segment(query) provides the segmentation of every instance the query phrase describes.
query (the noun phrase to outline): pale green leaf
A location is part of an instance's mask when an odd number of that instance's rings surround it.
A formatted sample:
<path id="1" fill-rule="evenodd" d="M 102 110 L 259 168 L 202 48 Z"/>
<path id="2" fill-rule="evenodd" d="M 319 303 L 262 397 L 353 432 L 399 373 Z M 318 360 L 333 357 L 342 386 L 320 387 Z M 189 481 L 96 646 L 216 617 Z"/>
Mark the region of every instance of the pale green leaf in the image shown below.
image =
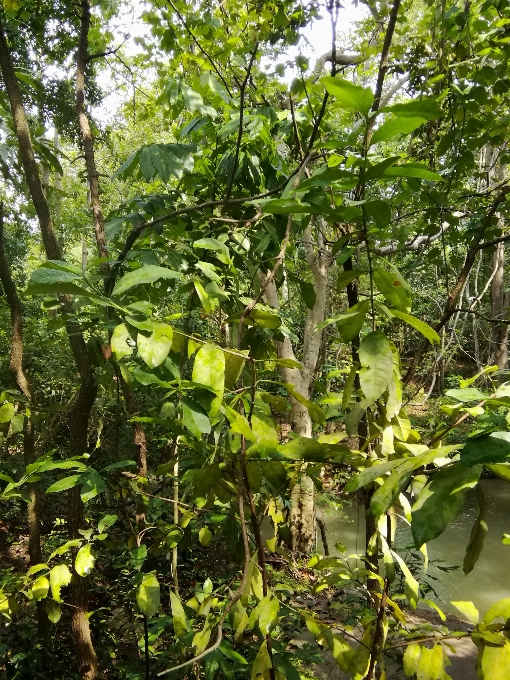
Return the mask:
<path id="1" fill-rule="evenodd" d="M 93 555 L 90 543 L 87 543 L 81 547 L 76 556 L 75 565 L 75 569 L 78 574 L 83 577 L 87 576 L 92 570 L 94 566 L 95 562 L 95 556 Z"/>
<path id="2" fill-rule="evenodd" d="M 154 571 L 143 575 L 143 579 L 137 589 L 136 598 L 138 605 L 143 614 L 148 618 L 152 618 L 156 614 L 160 607 L 160 586 Z"/>
<path id="3" fill-rule="evenodd" d="M 374 101 L 374 96 L 372 90 L 350 82 L 350 81 L 335 77 L 328 76 L 321 79 L 322 84 L 324 85 L 329 94 L 335 97 L 336 103 L 338 107 L 358 112 L 367 118 Z"/>
<path id="4" fill-rule="evenodd" d="M 132 354 L 134 343 L 129 333 L 125 324 L 121 324 L 116 326 L 112 335 L 111 342 L 111 348 L 114 353 L 117 360 L 121 359 Z"/>
<path id="5" fill-rule="evenodd" d="M 59 564 L 52 568 L 50 572 L 50 585 L 53 599 L 57 602 L 62 602 L 61 595 L 61 588 L 67 586 L 71 581 L 72 574 L 66 564 Z"/>
<path id="6" fill-rule="evenodd" d="M 466 619 L 475 625 L 477 625 L 479 621 L 479 612 L 471 601 L 451 601 L 451 604 L 457 608 Z"/>
<path id="7" fill-rule="evenodd" d="M 171 348 L 172 344 L 173 331 L 172 327 L 166 324 L 158 323 L 154 323 L 151 336 L 147 337 L 139 333 L 137 339 L 138 352 L 141 357 L 149 367 L 154 368 L 162 364 L 166 358 Z"/>
<path id="8" fill-rule="evenodd" d="M 393 355 L 391 347 L 386 337 L 380 331 L 373 331 L 361 340 L 359 351 L 359 356 L 361 367 L 359 374 L 361 388 L 369 404 L 373 404 L 387 389 L 392 378 L 393 366 Z"/>
<path id="9" fill-rule="evenodd" d="M 400 319 L 420 332 L 432 344 L 440 344 L 440 338 L 437 332 L 427 324 L 419 319 L 411 315 L 395 309 L 390 310 L 394 316 Z"/>
<path id="10" fill-rule="evenodd" d="M 175 635 L 180 638 L 187 634 L 188 630 L 188 625 L 186 616 L 180 598 L 170 589 L 170 601 Z"/>

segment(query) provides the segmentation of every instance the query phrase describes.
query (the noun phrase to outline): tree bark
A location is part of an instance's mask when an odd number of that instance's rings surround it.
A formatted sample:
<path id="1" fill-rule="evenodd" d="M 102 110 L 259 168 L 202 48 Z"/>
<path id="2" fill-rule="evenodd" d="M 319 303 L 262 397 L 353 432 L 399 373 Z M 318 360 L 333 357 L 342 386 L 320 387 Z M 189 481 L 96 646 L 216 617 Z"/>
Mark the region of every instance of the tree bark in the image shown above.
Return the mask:
<path id="1" fill-rule="evenodd" d="M 11 320 L 11 343 L 9 368 L 20 391 L 27 400 L 31 408 L 34 400 L 31 387 L 23 365 L 23 354 L 24 348 L 22 307 L 11 272 L 4 248 L 4 216 L 3 205 L 0 203 L 0 278 L 10 310 Z M 30 499 L 27 506 L 28 540 L 28 548 L 30 567 L 42 563 L 40 519 L 40 502 L 39 487 L 35 481 L 27 485 L 27 492 Z M 32 417 L 26 417 L 24 421 L 23 438 L 24 464 L 28 466 L 35 461 L 35 432 Z M 42 602 L 37 602 L 38 635 L 42 639 L 47 641 L 49 629 L 47 623 L 47 619 Z"/>
<path id="2" fill-rule="evenodd" d="M 494 255 L 494 264 L 496 272 L 492 280 L 491 291 L 492 319 L 505 318 L 505 311 L 509 303 L 508 294 L 504 292 L 505 284 L 504 278 L 505 270 L 504 264 L 505 256 L 505 248 L 504 243 L 498 243 Z M 492 348 L 491 363 L 498 365 L 499 369 L 506 369 L 508 365 L 508 324 L 492 322 Z"/>
<path id="3" fill-rule="evenodd" d="M 284 381 L 293 384 L 295 388 L 304 398 L 309 399 L 311 386 L 316 369 L 321 347 L 322 331 L 316 332 L 317 325 L 324 321 L 327 295 L 327 275 L 331 260 L 329 253 L 325 250 L 323 233 L 324 223 L 320 223 L 317 227 L 316 245 L 314 243 L 311 223 L 304 231 L 303 240 L 307 262 L 312 272 L 316 299 L 313 308 L 308 310 L 305 325 L 301 363 L 302 369 L 282 367 L 281 370 Z M 289 527 L 291 538 L 291 550 L 309 554 L 315 542 L 314 486 L 311 478 L 304 474 L 294 486 L 291 493 L 291 508 L 289 516 Z M 308 412 L 304 406 L 291 397 L 291 427 L 298 436 L 312 437 L 312 423 Z M 297 360 L 290 340 L 286 337 L 283 342 L 277 342 L 278 357 Z M 280 308 L 276 286 L 273 279 L 267 286 L 265 293 L 266 300 L 273 308 Z"/>
<path id="4" fill-rule="evenodd" d="M 0 66 L 10 105 L 25 177 L 38 219 L 47 259 L 62 260 L 62 252 L 55 235 L 49 205 L 45 195 L 33 149 L 28 122 L 23 103 L 21 92 L 0 16 Z M 71 403 L 68 413 L 71 455 L 82 455 L 86 449 L 88 425 L 97 390 L 94 379 L 94 373 L 87 354 L 86 347 L 80 325 L 73 321 L 68 321 L 66 327 L 69 343 L 80 378 L 80 385 L 78 393 Z M 71 599 L 72 609 L 72 631 L 76 657 L 82 680 L 94 680 L 97 676 L 97 661 L 91 638 L 89 622 L 87 615 L 87 581 L 75 574 L 72 583 Z M 68 492 L 68 526 L 70 534 L 74 536 L 83 524 L 83 506 L 78 492 L 74 489 Z M 67 312 L 70 308 L 71 302 L 70 296 L 61 296 L 62 305 Z"/>

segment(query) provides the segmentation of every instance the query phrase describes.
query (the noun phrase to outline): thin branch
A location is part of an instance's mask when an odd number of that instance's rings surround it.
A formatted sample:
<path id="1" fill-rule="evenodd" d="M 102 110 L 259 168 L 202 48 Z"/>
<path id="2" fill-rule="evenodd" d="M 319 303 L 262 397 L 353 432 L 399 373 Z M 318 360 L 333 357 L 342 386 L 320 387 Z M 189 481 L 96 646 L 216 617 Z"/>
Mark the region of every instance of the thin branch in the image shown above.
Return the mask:
<path id="1" fill-rule="evenodd" d="M 251 54 L 246 73 L 240 89 L 240 100 L 239 125 L 233 169 L 228 184 L 226 194 L 226 199 L 230 198 L 230 196 L 233 184 L 238 167 L 239 157 L 243 131 L 244 114 L 245 104 L 245 93 L 253 64 L 258 48 L 259 43 L 257 42 Z"/>

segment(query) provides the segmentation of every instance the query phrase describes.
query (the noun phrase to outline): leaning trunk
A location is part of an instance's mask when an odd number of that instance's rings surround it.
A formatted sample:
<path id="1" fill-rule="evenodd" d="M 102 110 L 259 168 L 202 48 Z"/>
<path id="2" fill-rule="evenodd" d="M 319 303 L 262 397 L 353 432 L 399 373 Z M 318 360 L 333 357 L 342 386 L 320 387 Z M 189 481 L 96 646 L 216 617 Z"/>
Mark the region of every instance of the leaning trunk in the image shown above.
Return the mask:
<path id="1" fill-rule="evenodd" d="M 505 314 L 505 310 L 508 304 L 508 294 L 505 294 L 504 275 L 504 260 L 505 252 L 504 243 L 498 243 L 494 256 L 495 274 L 492 281 L 491 288 L 492 318 L 500 321 L 494 321 L 492 324 L 492 354 L 491 363 L 496 364 L 501 369 L 506 369 L 508 365 L 508 324 L 503 321 Z"/>

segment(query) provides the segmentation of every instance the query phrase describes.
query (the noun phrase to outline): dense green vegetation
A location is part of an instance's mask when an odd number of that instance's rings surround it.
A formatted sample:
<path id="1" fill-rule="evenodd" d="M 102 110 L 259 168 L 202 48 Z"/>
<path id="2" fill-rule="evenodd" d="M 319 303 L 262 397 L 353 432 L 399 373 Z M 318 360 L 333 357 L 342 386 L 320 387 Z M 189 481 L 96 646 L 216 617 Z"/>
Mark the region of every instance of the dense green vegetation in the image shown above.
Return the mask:
<path id="1" fill-rule="evenodd" d="M 448 679 L 448 650 L 460 637 L 471 637 L 478 649 L 476 668 L 480 680 L 507 678 L 510 672 L 510 597 L 479 613 L 471 602 L 452 603 L 473 628 L 460 633 L 409 615 L 413 609 L 442 611 L 423 582 L 428 543 L 441 535 L 462 510 L 467 491 L 474 488 L 479 513 L 465 554 L 464 573 L 474 570 L 488 529 L 480 477 L 490 475 L 510 481 L 507 257 L 510 3 L 505 0 L 363 0 L 367 16 L 341 37 L 346 3 L 287 0 L 125 3 L 115 0 L 4 0 L 0 15 L 0 281 L 3 294 L 0 307 L 0 550 L 1 678 L 182 678 L 276 680 L 318 677 L 324 656 L 355 680 L 404 676 L 424 680 Z M 365 507 L 366 543 L 358 556 L 348 556 L 339 544 L 333 557 L 317 539 L 317 506 L 339 510 L 346 501 Z M 301 32 L 321 16 L 331 22 L 331 41 L 315 64 L 307 59 Z M 409 522 L 416 551 L 400 551 L 395 539 L 397 520 Z M 114 116 L 105 83 L 120 90 Z M 325 594 L 334 605 L 325 614 L 316 604 Z M 293 60 L 287 54 L 295 44 L 304 50 Z"/>

